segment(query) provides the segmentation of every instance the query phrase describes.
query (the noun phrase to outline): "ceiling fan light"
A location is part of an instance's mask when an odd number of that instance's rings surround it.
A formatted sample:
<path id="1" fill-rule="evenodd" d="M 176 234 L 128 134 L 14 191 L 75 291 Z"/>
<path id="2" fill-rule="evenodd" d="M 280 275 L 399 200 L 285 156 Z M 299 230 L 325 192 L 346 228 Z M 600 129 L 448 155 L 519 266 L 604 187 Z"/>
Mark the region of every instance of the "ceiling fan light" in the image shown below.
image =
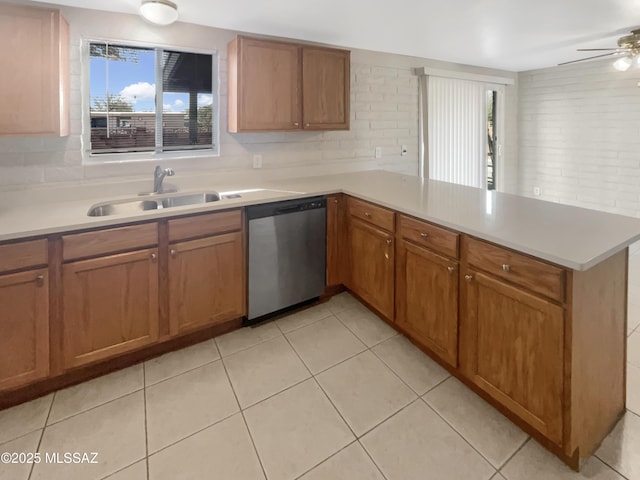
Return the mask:
<path id="1" fill-rule="evenodd" d="M 621 71 L 627 71 L 631 66 L 633 62 L 633 58 L 629 56 L 624 56 L 624 57 L 617 59 L 613 64 L 613 66 L 616 70 Z"/>
<path id="2" fill-rule="evenodd" d="M 163 26 L 168 25 L 174 22 L 178 19 L 178 12 L 176 4 L 168 0 L 142 0 L 139 11 L 141 16 L 146 20 L 154 24 Z"/>

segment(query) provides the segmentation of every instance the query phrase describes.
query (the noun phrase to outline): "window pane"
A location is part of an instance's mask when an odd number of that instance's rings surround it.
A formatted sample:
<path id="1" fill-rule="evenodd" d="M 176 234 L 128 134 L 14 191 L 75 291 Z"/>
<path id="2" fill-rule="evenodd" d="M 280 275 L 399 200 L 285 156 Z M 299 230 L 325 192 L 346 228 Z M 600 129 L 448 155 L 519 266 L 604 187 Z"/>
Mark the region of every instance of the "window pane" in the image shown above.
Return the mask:
<path id="1" fill-rule="evenodd" d="M 212 147 L 213 113 L 212 76 L 212 55 L 179 52 L 164 50 L 162 61 L 163 101 L 163 145 L 165 150 L 208 148 Z"/>
<path id="2" fill-rule="evenodd" d="M 95 153 L 149 151 L 155 149 L 155 50 L 102 43 L 90 43 L 90 103 L 91 125 L 91 151 Z"/>

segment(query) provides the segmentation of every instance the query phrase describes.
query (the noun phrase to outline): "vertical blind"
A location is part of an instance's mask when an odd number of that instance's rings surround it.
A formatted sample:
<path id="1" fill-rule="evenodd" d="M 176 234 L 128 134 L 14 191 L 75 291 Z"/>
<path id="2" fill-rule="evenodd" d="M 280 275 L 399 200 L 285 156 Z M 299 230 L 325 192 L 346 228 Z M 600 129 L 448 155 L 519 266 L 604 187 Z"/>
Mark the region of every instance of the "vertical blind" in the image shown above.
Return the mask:
<path id="1" fill-rule="evenodd" d="M 433 76 L 429 76 L 427 92 L 429 178 L 454 183 L 483 188 L 486 187 L 486 135 L 487 130 L 486 85 L 480 82 Z"/>

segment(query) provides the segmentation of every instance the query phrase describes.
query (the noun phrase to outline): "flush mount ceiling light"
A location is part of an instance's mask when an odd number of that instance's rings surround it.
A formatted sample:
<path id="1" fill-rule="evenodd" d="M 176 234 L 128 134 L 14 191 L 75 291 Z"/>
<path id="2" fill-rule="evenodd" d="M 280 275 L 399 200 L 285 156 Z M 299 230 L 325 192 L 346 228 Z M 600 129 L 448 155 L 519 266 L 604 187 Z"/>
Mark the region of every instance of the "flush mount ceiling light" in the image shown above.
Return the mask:
<path id="1" fill-rule="evenodd" d="M 168 0 L 142 0 L 140 8 L 140 15 L 146 20 L 154 24 L 161 25 L 168 25 L 174 22 L 178 19 L 178 12 L 176 4 Z"/>
<path id="2" fill-rule="evenodd" d="M 628 70 L 631 66 L 633 62 L 633 57 L 631 56 L 626 56 L 616 60 L 613 64 L 613 66 L 616 70 L 620 71 L 624 71 Z"/>

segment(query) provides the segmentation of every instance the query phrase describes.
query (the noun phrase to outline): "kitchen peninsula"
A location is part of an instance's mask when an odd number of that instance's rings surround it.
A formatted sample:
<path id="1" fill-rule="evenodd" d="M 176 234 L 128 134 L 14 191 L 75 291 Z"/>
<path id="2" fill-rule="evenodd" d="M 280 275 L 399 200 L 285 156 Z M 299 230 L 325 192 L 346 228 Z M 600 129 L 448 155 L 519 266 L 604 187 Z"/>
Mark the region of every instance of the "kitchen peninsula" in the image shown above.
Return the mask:
<path id="1" fill-rule="evenodd" d="M 17 328 L 0 344 L 0 350 L 12 353 L 13 362 L 0 361 L 0 405 L 6 406 L 171 349 L 238 327 L 246 311 L 245 220 L 243 207 L 259 203 L 327 194 L 327 293 L 346 287 L 397 329 L 566 462 L 578 469 L 580 459 L 590 456 L 623 413 L 625 401 L 626 301 L 628 246 L 640 238 L 640 223 L 637 219 L 380 171 L 367 172 L 260 182 L 195 179 L 180 185 L 180 191 L 215 190 L 222 193 L 222 200 L 204 204 L 97 217 L 86 216 L 90 208 L 97 203 L 136 197 L 135 190 L 128 195 L 85 187 L 68 188 L 63 199 L 52 189 L 4 193 L 0 219 L 0 295 L 3 322 L 27 321 L 36 335 Z M 147 300 L 137 313 L 142 320 L 129 331 L 114 323 L 115 331 L 77 334 L 77 311 L 87 311 L 97 301 L 90 293 L 72 294 L 101 279 L 103 267 L 109 270 L 113 292 L 101 292 L 101 296 L 117 295 L 117 285 L 132 283 Z M 186 299 L 166 299 L 190 278 L 176 276 L 185 268 L 195 273 L 201 260 L 198 249 L 221 253 L 230 261 L 218 269 L 211 289 L 226 300 L 213 305 L 191 296 L 189 316 L 206 313 L 204 321 L 186 318 L 178 306 Z M 239 193 L 240 197 L 224 198 L 228 192 Z"/>

